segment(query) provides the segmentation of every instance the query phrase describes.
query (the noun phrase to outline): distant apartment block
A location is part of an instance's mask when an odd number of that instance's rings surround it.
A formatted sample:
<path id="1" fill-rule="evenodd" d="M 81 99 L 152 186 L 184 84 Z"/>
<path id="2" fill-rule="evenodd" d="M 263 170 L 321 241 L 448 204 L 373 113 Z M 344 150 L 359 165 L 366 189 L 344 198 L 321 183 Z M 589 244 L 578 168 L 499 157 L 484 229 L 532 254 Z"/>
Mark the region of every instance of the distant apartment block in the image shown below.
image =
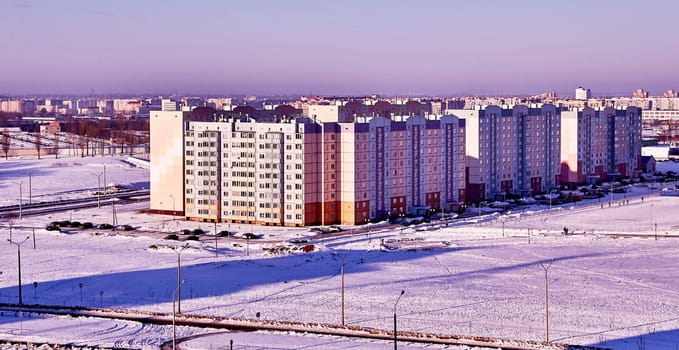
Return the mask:
<path id="1" fill-rule="evenodd" d="M 641 109 L 634 107 L 623 109 L 606 108 L 597 110 L 590 107 L 566 111 L 561 112 L 561 162 L 560 180 L 562 184 L 571 185 L 576 185 L 614 179 L 627 176 L 635 176 L 641 169 Z"/>
<path id="2" fill-rule="evenodd" d="M 650 121 L 648 122 L 657 121 L 675 121 L 673 122 L 679 121 L 679 109 L 674 110 L 642 110 L 642 121 Z"/>
<path id="3" fill-rule="evenodd" d="M 649 92 L 643 89 L 638 89 L 634 91 L 632 97 L 637 98 L 648 98 L 649 96 Z"/>
<path id="4" fill-rule="evenodd" d="M 587 89 L 582 87 L 578 87 L 575 91 L 575 99 L 578 100 L 587 100 L 591 98 L 591 93 L 590 89 Z"/>

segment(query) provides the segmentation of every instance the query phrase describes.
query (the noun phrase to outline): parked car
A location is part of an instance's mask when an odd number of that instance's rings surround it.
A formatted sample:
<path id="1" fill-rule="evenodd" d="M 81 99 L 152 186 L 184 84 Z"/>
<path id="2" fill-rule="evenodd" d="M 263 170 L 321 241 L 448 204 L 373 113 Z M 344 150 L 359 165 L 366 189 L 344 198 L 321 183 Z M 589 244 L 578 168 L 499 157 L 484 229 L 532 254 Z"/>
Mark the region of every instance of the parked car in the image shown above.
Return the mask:
<path id="1" fill-rule="evenodd" d="M 45 229 L 48 231 L 61 231 L 61 230 L 58 224 L 53 222 L 47 225 Z"/>
<path id="2" fill-rule="evenodd" d="M 217 237 L 226 237 L 231 236 L 234 234 L 228 231 L 224 230 L 225 231 L 221 231 L 217 233 Z"/>
<path id="3" fill-rule="evenodd" d="M 73 228 L 76 228 L 81 226 L 81 223 L 77 221 L 72 221 L 74 222 L 71 222 L 69 226 Z"/>
<path id="4" fill-rule="evenodd" d="M 186 238 L 186 240 L 198 241 L 199 240 L 199 236 L 197 235 L 191 235 Z"/>
<path id="5" fill-rule="evenodd" d="M 177 240 L 180 238 L 175 234 L 170 234 L 166 236 L 165 235 L 164 239 L 169 240 Z"/>
<path id="6" fill-rule="evenodd" d="M 130 226 L 132 225 L 122 225 L 120 228 L 124 231 L 130 231 L 134 230 L 134 227 Z"/>
<path id="7" fill-rule="evenodd" d="M 90 222 L 84 222 L 82 225 L 82 229 L 90 229 L 94 227 L 94 225 Z"/>
<path id="8" fill-rule="evenodd" d="M 113 229 L 113 225 L 105 223 L 101 224 L 96 227 L 99 229 Z"/>
<path id="9" fill-rule="evenodd" d="M 206 232 L 202 229 L 199 228 L 195 229 L 192 231 L 193 236 L 194 235 L 201 235 L 205 233 Z"/>

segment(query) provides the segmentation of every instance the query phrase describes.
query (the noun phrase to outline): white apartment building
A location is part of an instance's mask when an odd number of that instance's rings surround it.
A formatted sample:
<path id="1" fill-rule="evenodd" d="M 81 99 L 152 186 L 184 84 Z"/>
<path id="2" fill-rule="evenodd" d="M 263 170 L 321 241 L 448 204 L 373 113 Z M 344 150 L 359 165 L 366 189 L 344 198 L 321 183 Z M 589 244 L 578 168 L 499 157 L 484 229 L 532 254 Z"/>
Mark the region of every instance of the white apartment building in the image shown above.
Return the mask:
<path id="1" fill-rule="evenodd" d="M 591 91 L 592 90 L 581 87 L 577 87 L 575 91 L 575 99 L 578 100 L 587 100 L 591 98 Z"/>
<path id="2" fill-rule="evenodd" d="M 245 117 L 215 122 L 189 122 L 185 132 L 185 217 L 195 220 L 242 223 L 252 223 L 270 225 L 303 226 L 314 217 L 311 209 L 319 205 L 318 191 L 321 174 L 314 171 L 321 156 L 313 135 L 319 132 L 319 126 L 304 117 L 287 122 L 261 122 Z"/>

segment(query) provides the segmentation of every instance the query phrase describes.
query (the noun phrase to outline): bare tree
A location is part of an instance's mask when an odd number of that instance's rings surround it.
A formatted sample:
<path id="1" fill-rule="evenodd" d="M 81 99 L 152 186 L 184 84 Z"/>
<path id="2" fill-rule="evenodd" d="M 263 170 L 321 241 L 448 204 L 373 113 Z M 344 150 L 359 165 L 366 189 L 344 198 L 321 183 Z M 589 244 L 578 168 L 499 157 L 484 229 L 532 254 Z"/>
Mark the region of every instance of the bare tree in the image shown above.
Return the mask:
<path id="1" fill-rule="evenodd" d="M 36 132 L 34 134 L 34 144 L 38 155 L 38 159 L 40 159 L 41 145 L 41 135 L 39 125 L 38 128 Z"/>
<path id="2" fill-rule="evenodd" d="M 81 157 L 85 157 L 85 150 L 87 145 L 86 132 L 86 127 L 85 123 L 78 121 L 77 124 L 78 146 L 80 149 L 81 153 Z"/>
<path id="3" fill-rule="evenodd" d="M 53 136 L 54 136 L 54 147 L 55 159 L 59 158 L 58 157 L 59 151 L 59 131 L 56 131 Z"/>
<path id="4" fill-rule="evenodd" d="M 10 149 L 11 141 L 9 133 L 9 131 L 5 128 L 2 132 L 2 140 L 1 138 L 2 149 L 5 154 L 6 161 L 8 158 L 8 153 Z"/>

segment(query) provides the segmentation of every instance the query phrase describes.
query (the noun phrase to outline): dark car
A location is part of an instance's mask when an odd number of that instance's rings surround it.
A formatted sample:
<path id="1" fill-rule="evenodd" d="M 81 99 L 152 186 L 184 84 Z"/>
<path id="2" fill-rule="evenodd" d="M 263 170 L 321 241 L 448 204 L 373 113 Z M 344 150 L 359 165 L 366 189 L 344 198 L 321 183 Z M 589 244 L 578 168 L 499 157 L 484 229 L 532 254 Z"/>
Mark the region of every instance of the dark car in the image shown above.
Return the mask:
<path id="1" fill-rule="evenodd" d="M 73 228 L 76 228 L 81 226 L 81 223 L 77 221 L 72 221 L 74 222 L 71 222 L 69 226 Z"/>
<path id="2" fill-rule="evenodd" d="M 130 225 L 122 225 L 120 228 L 124 231 L 130 231 L 135 230 L 133 229 L 135 228 Z"/>
<path id="3" fill-rule="evenodd" d="M 197 241 L 199 240 L 199 236 L 197 235 L 191 235 L 186 238 L 186 240 Z"/>
<path id="4" fill-rule="evenodd" d="M 48 224 L 45 229 L 48 231 L 61 231 L 59 225 L 53 222 L 53 223 Z"/>
<path id="5" fill-rule="evenodd" d="M 180 238 L 175 234 L 170 234 L 166 236 L 165 235 L 164 239 L 169 240 L 177 240 Z"/>
<path id="6" fill-rule="evenodd" d="M 181 231 L 183 235 L 188 235 L 192 234 L 192 231 L 188 229 L 184 229 Z"/>
<path id="7" fill-rule="evenodd" d="M 84 222 L 82 225 L 82 229 L 90 229 L 94 227 L 94 225 L 90 222 Z"/>
<path id="8" fill-rule="evenodd" d="M 96 227 L 99 229 L 113 229 L 113 225 L 105 223 L 101 224 Z"/>
<path id="9" fill-rule="evenodd" d="M 242 236 L 247 239 L 257 239 L 262 238 L 260 237 L 262 236 L 251 233 L 244 233 Z"/>
<path id="10" fill-rule="evenodd" d="M 205 231 L 199 228 L 195 229 L 192 232 L 193 235 L 201 235 L 205 233 Z"/>
<path id="11" fill-rule="evenodd" d="M 231 236 L 234 234 L 228 231 L 224 230 L 225 231 L 221 231 L 217 233 L 217 237 L 226 237 Z"/>

